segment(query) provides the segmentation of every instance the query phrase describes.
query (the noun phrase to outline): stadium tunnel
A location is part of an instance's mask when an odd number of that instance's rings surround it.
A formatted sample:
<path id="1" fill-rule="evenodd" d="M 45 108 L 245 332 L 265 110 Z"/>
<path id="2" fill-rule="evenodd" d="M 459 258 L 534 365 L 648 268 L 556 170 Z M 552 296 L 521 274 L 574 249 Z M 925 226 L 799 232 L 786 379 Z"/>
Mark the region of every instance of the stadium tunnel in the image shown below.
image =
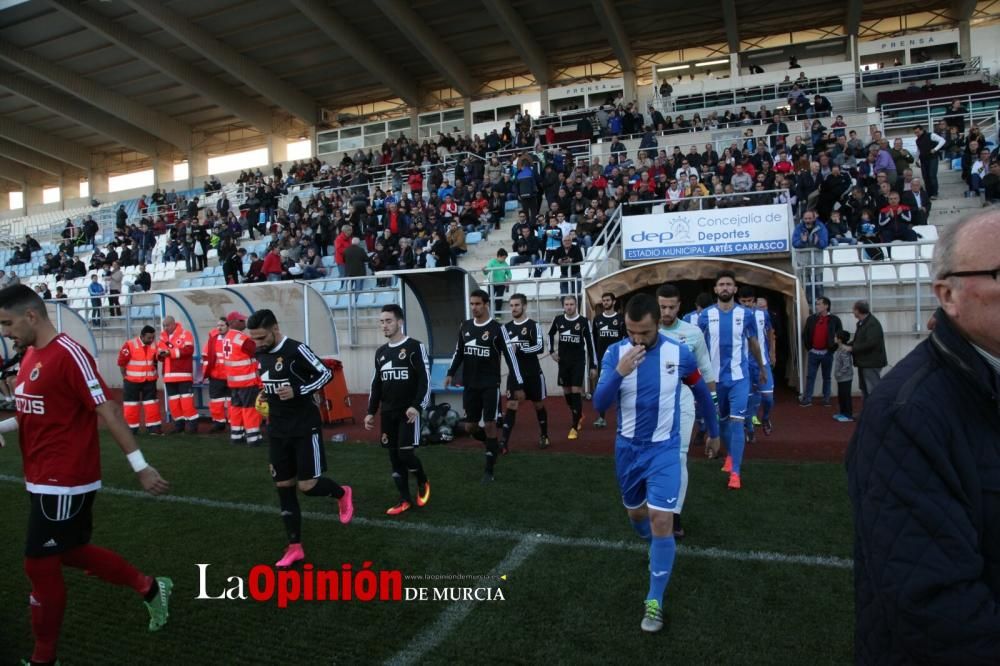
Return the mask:
<path id="1" fill-rule="evenodd" d="M 777 376 L 784 376 L 786 384 L 798 390 L 804 383 L 800 338 L 808 311 L 805 291 L 796 276 L 774 267 L 733 258 L 697 258 L 669 259 L 639 264 L 622 269 L 588 284 L 585 289 L 586 303 L 589 312 L 599 311 L 601 294 L 610 291 L 623 305 L 629 297 L 638 293 L 655 293 L 656 288 L 665 283 L 673 283 L 680 289 L 682 296 L 681 314 L 695 309 L 695 298 L 702 290 L 711 293 L 717 273 L 722 270 L 731 270 L 737 275 L 737 285 L 749 284 L 754 287 L 757 296 L 766 296 L 776 331 L 778 354 Z"/>

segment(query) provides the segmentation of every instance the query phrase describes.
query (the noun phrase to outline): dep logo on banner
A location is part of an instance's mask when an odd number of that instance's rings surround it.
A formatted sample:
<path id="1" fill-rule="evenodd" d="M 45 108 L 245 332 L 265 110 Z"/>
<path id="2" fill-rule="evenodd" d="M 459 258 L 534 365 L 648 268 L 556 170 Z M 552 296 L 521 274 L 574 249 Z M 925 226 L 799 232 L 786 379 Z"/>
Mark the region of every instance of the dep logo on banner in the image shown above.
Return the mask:
<path id="1" fill-rule="evenodd" d="M 696 256 L 721 256 L 789 252 L 789 210 L 787 205 L 763 205 L 759 206 L 628 216 L 622 217 L 622 237 L 623 257 L 624 261 Z"/>

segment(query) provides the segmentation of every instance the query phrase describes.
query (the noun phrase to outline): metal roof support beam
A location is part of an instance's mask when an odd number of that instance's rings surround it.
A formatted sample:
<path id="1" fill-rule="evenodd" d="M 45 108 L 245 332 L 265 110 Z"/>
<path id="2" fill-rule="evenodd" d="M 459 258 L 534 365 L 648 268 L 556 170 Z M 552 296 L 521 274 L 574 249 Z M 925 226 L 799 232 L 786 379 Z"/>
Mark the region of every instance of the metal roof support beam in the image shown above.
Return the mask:
<path id="1" fill-rule="evenodd" d="M 953 0 L 948 12 L 951 17 L 957 22 L 970 21 L 974 14 L 977 3 L 977 0 Z"/>
<path id="2" fill-rule="evenodd" d="M 194 24 L 186 18 L 170 10 L 159 0 L 124 0 L 140 14 L 158 25 L 191 48 L 221 67 L 239 80 L 311 126 L 316 124 L 319 116 L 315 100 L 214 37 L 210 32 Z"/>
<path id="3" fill-rule="evenodd" d="M 721 0 L 725 31 L 728 49 L 731 54 L 739 53 L 740 47 L 738 24 L 735 5 L 735 0 Z"/>
<path id="4" fill-rule="evenodd" d="M 186 152 L 191 144 L 191 128 L 168 116 L 136 102 L 70 70 L 54 64 L 6 41 L 0 40 L 0 59 L 12 64 L 86 102 L 137 127 L 141 128 Z"/>
<path id="5" fill-rule="evenodd" d="M 236 116 L 265 132 L 270 132 L 272 125 L 272 112 L 270 108 L 246 96 L 212 76 L 206 74 L 189 63 L 148 41 L 123 26 L 76 1 L 64 0 L 46 0 L 53 6 L 127 51 L 158 69 L 178 82 L 191 88 Z"/>
<path id="6" fill-rule="evenodd" d="M 0 139 L 0 156 L 5 157 L 56 176 L 62 176 L 64 172 L 71 169 L 68 165 L 15 142 Z"/>
<path id="7" fill-rule="evenodd" d="M 445 45 L 439 36 L 435 34 L 422 18 L 411 8 L 406 0 L 373 0 L 380 10 L 404 35 L 417 49 L 441 74 L 448 83 L 466 97 L 470 97 L 478 91 L 478 85 L 457 54 Z"/>
<path id="8" fill-rule="evenodd" d="M 111 139 L 149 156 L 157 155 L 162 146 L 156 137 L 74 98 L 60 93 L 22 77 L 11 76 L 0 80 L 0 88 L 4 88 L 76 123 L 81 124 Z"/>
<path id="9" fill-rule="evenodd" d="M 34 128 L 22 125 L 5 117 L 0 117 L 0 137 L 19 144 L 52 158 L 83 169 L 89 169 L 91 165 L 91 158 L 89 149 L 80 144 L 55 137 L 50 134 Z"/>
<path id="10" fill-rule="evenodd" d="M 41 187 L 43 183 L 48 183 L 56 180 L 50 175 L 19 163 L 5 158 L 0 157 L 0 179 L 8 180 L 19 184 L 23 184 L 26 188 L 30 186 Z M 27 193 L 25 193 L 25 199 L 27 204 Z"/>
<path id="11" fill-rule="evenodd" d="M 862 0 L 848 0 L 846 8 L 845 31 L 848 36 L 852 35 L 857 36 L 859 32 L 862 9 Z"/>
<path id="12" fill-rule="evenodd" d="M 627 74 L 631 72 L 634 77 L 635 69 L 635 59 L 622 21 L 612 0 L 592 0 L 593 8 L 600 24 L 605 30 L 613 51 L 621 66 L 623 73 Z"/>
<path id="13" fill-rule="evenodd" d="M 532 36 L 527 25 L 508 0 L 483 0 L 484 5 L 498 26 L 516 50 L 520 53 L 536 81 L 540 85 L 548 85 L 551 77 L 549 63 L 543 51 L 536 40 Z"/>
<path id="14" fill-rule="evenodd" d="M 388 60 L 323 0 L 291 0 L 293 5 L 325 34 L 342 48 L 369 72 L 384 82 L 390 90 L 404 100 L 410 107 L 420 107 L 421 98 L 419 88 L 405 76 L 398 66 Z"/>

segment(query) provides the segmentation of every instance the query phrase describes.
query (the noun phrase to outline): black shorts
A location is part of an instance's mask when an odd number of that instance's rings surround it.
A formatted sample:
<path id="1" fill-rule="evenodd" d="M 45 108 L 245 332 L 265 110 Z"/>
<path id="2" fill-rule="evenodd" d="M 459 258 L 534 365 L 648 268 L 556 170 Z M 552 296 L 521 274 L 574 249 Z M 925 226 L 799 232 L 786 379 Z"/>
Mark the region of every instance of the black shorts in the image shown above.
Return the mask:
<path id="1" fill-rule="evenodd" d="M 249 387 L 229 387 L 233 407 L 255 407 L 257 397 L 260 393 L 260 389 L 254 386 Z"/>
<path id="2" fill-rule="evenodd" d="M 473 388 L 466 386 L 463 392 L 463 406 L 465 413 L 465 420 L 474 423 L 478 423 L 482 420 L 487 422 L 497 419 L 500 399 L 499 392 L 499 387 Z"/>
<path id="3" fill-rule="evenodd" d="M 226 398 L 230 397 L 230 391 L 226 379 L 209 378 L 209 398 L 212 400 Z"/>
<path id="4" fill-rule="evenodd" d="M 25 553 L 25 557 L 36 558 L 59 554 L 89 543 L 91 538 L 93 525 L 92 510 L 96 494 L 96 490 L 84 494 L 70 495 L 53 495 L 29 493 L 30 506 Z"/>
<path id="5" fill-rule="evenodd" d="M 327 469 L 326 465 L 325 450 L 321 430 L 315 427 L 311 433 L 291 436 L 269 436 L 269 456 L 272 478 L 277 482 L 291 479 L 306 480 L 317 478 Z"/>
<path id="6" fill-rule="evenodd" d="M 524 382 L 522 388 L 525 394 L 525 400 L 536 402 L 544 400 L 547 395 L 545 379 L 543 374 L 534 377 L 528 376 L 523 377 Z M 513 380 L 512 376 L 508 375 L 506 396 L 508 400 L 513 399 Z"/>
<path id="7" fill-rule="evenodd" d="M 128 403 L 137 403 L 153 401 L 157 401 L 157 394 L 156 381 L 150 381 L 139 383 L 128 381 L 123 381 L 123 402 Z"/>
<path id="8" fill-rule="evenodd" d="M 408 423 L 405 412 L 382 412 L 380 444 L 385 448 L 409 448 L 419 446 L 421 433 L 421 419 L 419 414 L 413 424 Z"/>
<path id="9" fill-rule="evenodd" d="M 176 396 L 188 394 L 191 394 L 193 390 L 191 381 L 182 381 L 180 382 L 164 382 L 165 392 L 168 396 Z"/>
<path id="10" fill-rule="evenodd" d="M 564 387 L 582 387 L 583 383 L 586 361 L 582 358 L 561 358 L 558 363 L 558 385 Z"/>

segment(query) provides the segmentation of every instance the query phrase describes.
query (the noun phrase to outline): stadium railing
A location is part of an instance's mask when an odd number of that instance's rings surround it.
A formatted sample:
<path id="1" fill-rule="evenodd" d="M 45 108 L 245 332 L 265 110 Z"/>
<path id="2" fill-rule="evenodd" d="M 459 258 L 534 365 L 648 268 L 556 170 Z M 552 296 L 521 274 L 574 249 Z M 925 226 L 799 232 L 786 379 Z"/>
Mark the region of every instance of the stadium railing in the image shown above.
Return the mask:
<path id="1" fill-rule="evenodd" d="M 918 101 L 899 102 L 880 105 L 880 110 L 886 131 L 906 131 L 919 124 L 932 129 L 934 122 L 950 115 L 949 109 L 953 100 L 959 99 L 966 110 L 964 118 L 967 125 L 993 119 L 1000 106 L 1000 89 L 963 95 L 953 95 Z"/>

